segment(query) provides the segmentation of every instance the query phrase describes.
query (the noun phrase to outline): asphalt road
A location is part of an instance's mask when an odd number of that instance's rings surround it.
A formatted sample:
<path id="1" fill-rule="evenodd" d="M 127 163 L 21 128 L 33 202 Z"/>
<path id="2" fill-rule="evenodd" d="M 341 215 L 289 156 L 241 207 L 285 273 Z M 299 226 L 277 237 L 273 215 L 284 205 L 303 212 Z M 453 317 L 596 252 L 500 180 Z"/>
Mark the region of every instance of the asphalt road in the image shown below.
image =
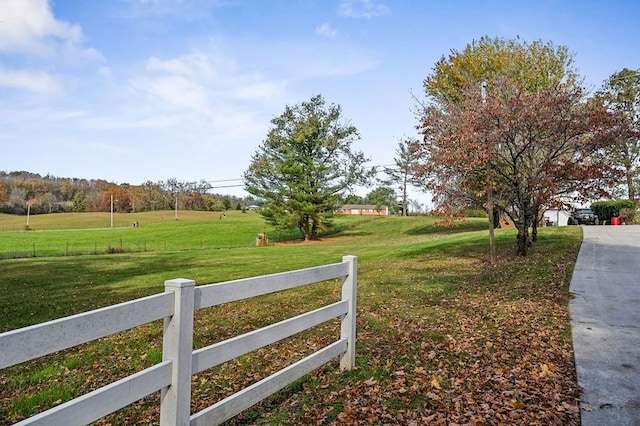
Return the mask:
<path id="1" fill-rule="evenodd" d="M 583 391 L 581 397 L 581 418 L 583 426 L 622 425 L 640 425 L 640 226 L 584 226 L 584 237 L 570 285 L 570 291 L 576 296 L 569 304 L 578 383 Z"/>

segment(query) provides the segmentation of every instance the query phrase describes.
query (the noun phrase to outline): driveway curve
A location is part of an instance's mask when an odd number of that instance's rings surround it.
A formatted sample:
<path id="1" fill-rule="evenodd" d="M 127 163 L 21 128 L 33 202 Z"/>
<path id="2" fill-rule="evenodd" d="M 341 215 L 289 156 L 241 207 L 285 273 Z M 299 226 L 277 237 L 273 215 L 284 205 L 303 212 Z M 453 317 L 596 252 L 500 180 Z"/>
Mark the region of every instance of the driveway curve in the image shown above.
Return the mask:
<path id="1" fill-rule="evenodd" d="M 577 260 L 570 285 L 570 290 L 575 296 L 570 302 L 569 307 L 578 383 L 582 389 L 580 405 L 582 426 L 609 425 L 640 425 L 640 226 L 585 226 L 583 242 Z"/>

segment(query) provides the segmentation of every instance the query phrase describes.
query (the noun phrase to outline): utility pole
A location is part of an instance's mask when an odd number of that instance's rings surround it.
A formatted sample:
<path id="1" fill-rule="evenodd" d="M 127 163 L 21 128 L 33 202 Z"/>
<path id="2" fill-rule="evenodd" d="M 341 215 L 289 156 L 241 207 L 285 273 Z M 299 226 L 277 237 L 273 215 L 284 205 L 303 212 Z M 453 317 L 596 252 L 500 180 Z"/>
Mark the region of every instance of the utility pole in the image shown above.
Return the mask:
<path id="1" fill-rule="evenodd" d="M 487 208 L 489 223 L 489 243 L 490 259 L 491 265 L 495 265 L 496 263 L 495 241 L 494 232 L 494 215 L 492 187 L 492 166 L 491 151 L 490 153 L 487 168 Z M 481 86 L 481 94 L 483 107 L 486 105 L 486 81 L 482 81 Z M 487 142 L 490 148 L 490 142 Z"/>

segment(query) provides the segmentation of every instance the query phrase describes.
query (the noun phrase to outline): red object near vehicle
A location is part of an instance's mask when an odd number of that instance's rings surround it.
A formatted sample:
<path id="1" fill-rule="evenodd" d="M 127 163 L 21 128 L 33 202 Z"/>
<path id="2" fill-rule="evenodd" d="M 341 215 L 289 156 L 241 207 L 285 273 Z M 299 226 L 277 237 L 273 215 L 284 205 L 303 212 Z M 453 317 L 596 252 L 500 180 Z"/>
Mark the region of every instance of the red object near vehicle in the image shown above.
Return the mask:
<path id="1" fill-rule="evenodd" d="M 618 217 L 612 217 L 611 220 L 611 225 L 620 225 L 621 221 L 620 223 L 620 218 Z"/>

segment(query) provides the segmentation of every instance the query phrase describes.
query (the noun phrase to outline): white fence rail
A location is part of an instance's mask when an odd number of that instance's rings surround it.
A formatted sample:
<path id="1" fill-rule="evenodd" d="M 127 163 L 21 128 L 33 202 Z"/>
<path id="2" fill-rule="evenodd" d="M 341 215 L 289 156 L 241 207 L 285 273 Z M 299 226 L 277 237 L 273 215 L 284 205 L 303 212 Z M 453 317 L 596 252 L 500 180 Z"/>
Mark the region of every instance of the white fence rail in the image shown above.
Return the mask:
<path id="1" fill-rule="evenodd" d="M 82 425 L 90 423 L 159 390 L 161 394 L 160 424 L 164 426 L 175 425 L 218 425 L 334 358 L 340 357 L 340 369 L 353 369 L 355 360 L 357 277 L 357 256 L 344 256 L 340 263 L 276 274 L 196 287 L 194 280 L 178 279 L 165 281 L 165 292 L 160 294 L 0 334 L 0 369 L 4 368 L 160 319 L 164 319 L 163 346 L 163 359 L 160 363 L 18 423 L 18 425 Z M 342 300 L 248 333 L 193 351 L 193 319 L 195 310 L 310 284 L 342 277 Z M 195 414 L 190 413 L 192 375 L 193 375 L 337 317 L 341 317 L 341 334 L 338 340 L 297 362 Z"/>

